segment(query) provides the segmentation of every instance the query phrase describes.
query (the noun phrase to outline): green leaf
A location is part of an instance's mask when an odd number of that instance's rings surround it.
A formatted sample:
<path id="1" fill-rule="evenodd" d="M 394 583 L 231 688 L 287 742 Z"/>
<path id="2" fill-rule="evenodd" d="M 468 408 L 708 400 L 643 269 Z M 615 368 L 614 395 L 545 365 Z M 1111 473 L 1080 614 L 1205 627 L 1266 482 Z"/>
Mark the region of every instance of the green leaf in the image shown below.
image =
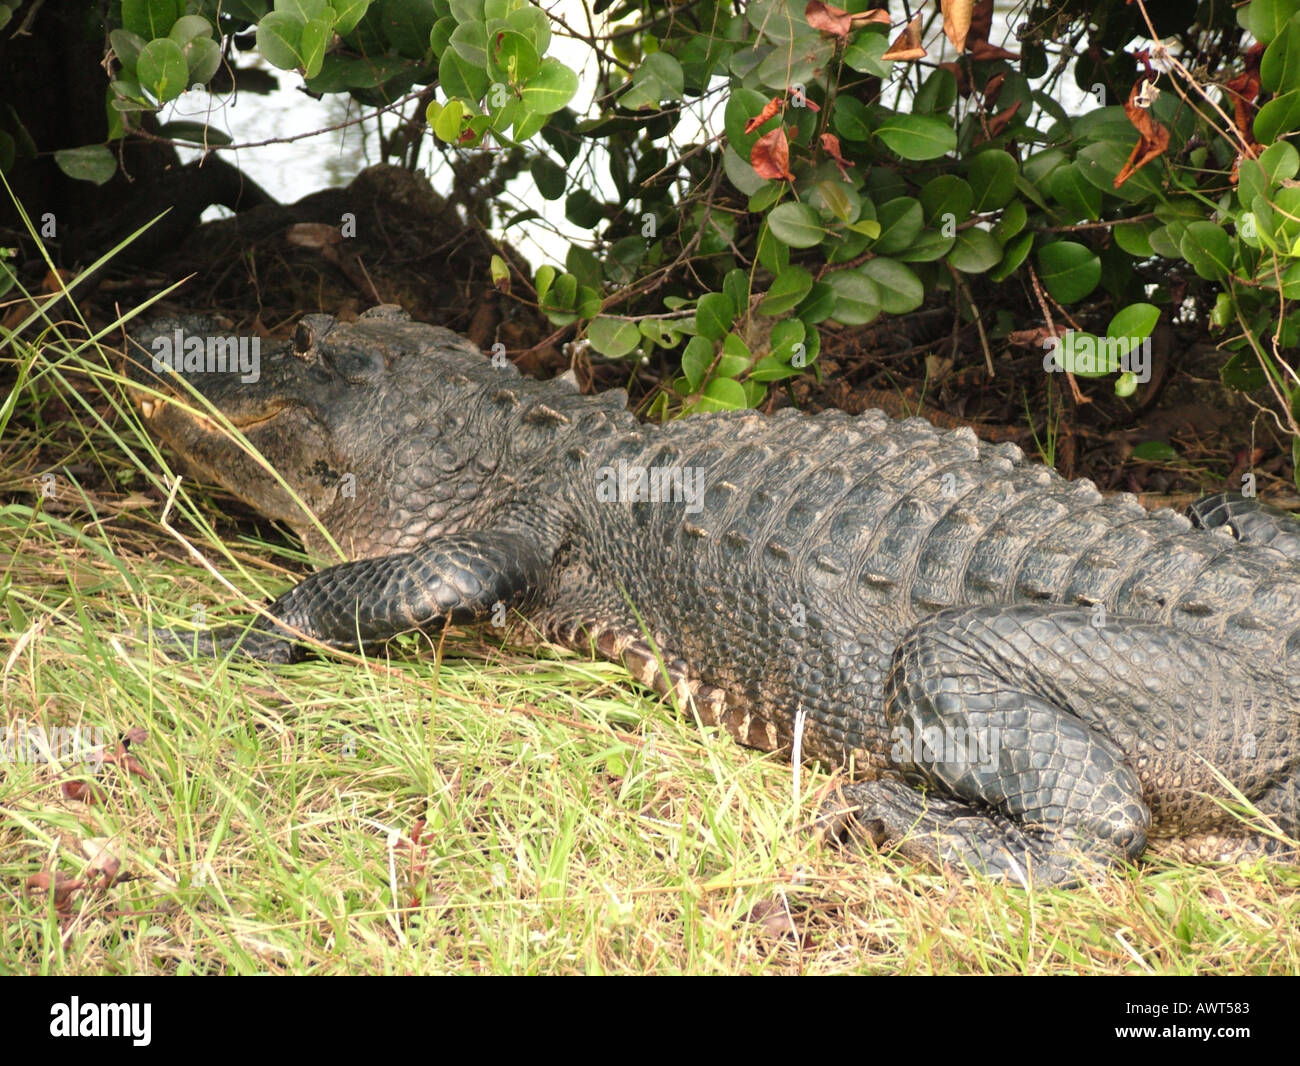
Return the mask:
<path id="1" fill-rule="evenodd" d="M 79 148 L 57 150 L 54 154 L 54 159 L 58 168 L 73 179 L 89 181 L 97 185 L 102 185 L 113 177 L 116 171 L 116 157 L 105 145 L 89 145 Z"/>
<path id="2" fill-rule="evenodd" d="M 126 74 L 133 74 L 140 53 L 147 42 L 140 35 L 124 29 L 115 29 L 109 34 L 110 43 L 114 53 L 122 64 Z"/>
<path id="3" fill-rule="evenodd" d="M 1154 219 L 1146 219 L 1136 222 L 1124 223 L 1114 227 L 1112 231 L 1117 245 L 1134 258 L 1149 258 L 1155 254 L 1149 238 L 1150 233 L 1161 225 Z"/>
<path id="4" fill-rule="evenodd" d="M 552 300 L 552 305 L 561 309 L 571 309 L 576 305 L 578 285 L 577 279 L 569 273 L 562 273 L 556 278 L 551 290 Z"/>
<path id="5" fill-rule="evenodd" d="M 603 205 L 586 188 L 577 188 L 566 198 L 565 217 L 571 222 L 583 229 L 594 229 L 603 219 Z"/>
<path id="6" fill-rule="evenodd" d="M 333 40 L 333 26 L 330 17 L 309 19 L 303 27 L 301 42 L 304 76 L 310 79 L 320 73 L 327 45 Z"/>
<path id="7" fill-rule="evenodd" d="M 1272 42 L 1297 10 L 1296 0 L 1253 0 L 1244 8 L 1246 29 L 1259 41 L 1266 44 Z"/>
<path id="8" fill-rule="evenodd" d="M 1229 387 L 1242 392 L 1251 392 L 1266 385 L 1267 379 L 1257 357 L 1252 350 L 1234 353 L 1220 368 L 1220 380 Z"/>
<path id="9" fill-rule="evenodd" d="M 433 131 L 440 141 L 450 144 L 455 144 L 459 141 L 462 119 L 464 115 L 464 105 L 460 99 L 453 99 L 446 104 L 434 118 L 432 123 Z M 431 110 L 436 100 L 429 105 Z"/>
<path id="10" fill-rule="evenodd" d="M 275 8 L 293 15 L 305 22 L 318 17 L 323 17 L 329 5 L 329 0 L 275 0 Z M 397 0 L 398 4 L 404 0 Z M 389 0 L 391 4 L 395 0 Z"/>
<path id="11" fill-rule="evenodd" d="M 832 115 L 832 123 L 835 130 L 840 136 L 850 141 L 867 141 L 871 135 L 870 115 L 866 105 L 854 97 L 842 94 L 836 98 Z"/>
<path id="12" fill-rule="evenodd" d="M 202 85 L 207 83 L 220 67 L 222 56 L 220 46 L 210 38 L 195 37 L 182 46 L 182 53 L 187 66 L 187 80 L 190 85 Z"/>
<path id="13" fill-rule="evenodd" d="M 493 253 L 490 259 L 490 274 L 493 284 L 499 286 L 504 286 L 508 289 L 511 278 L 510 266 L 502 256 Z"/>
<path id="14" fill-rule="evenodd" d="M 557 200 L 563 196 L 567 185 L 568 177 L 567 171 L 547 156 L 539 154 L 535 156 L 530 165 L 530 173 L 541 195 L 548 201 Z"/>
<path id="15" fill-rule="evenodd" d="M 739 155 L 731 145 L 724 145 L 723 156 L 724 170 L 728 179 L 736 189 L 744 195 L 752 197 L 770 183 L 758 175 L 750 163 Z M 751 204 L 750 212 L 761 213 L 754 208 Z M 775 188 L 777 183 L 771 183 Z"/>
<path id="16" fill-rule="evenodd" d="M 565 107 L 578 91 L 578 75 L 553 57 L 547 57 L 541 61 L 539 70 L 523 87 L 521 93 L 525 107 L 532 113 L 544 115 L 551 114 Z"/>
<path id="17" fill-rule="evenodd" d="M 760 313 L 770 316 L 778 316 L 796 307 L 812 290 L 813 282 L 812 274 L 801 266 L 791 265 L 777 276 L 759 306 Z"/>
<path id="18" fill-rule="evenodd" d="M 1232 258 L 1231 241 L 1224 229 L 1216 224 L 1208 221 L 1197 221 L 1188 224 L 1180 243 L 1180 250 L 1183 256 L 1193 267 L 1199 276 L 1208 280 L 1223 280 L 1231 274 Z"/>
<path id="19" fill-rule="evenodd" d="M 541 60 L 536 49 L 528 39 L 519 33 L 503 31 L 492 33 L 488 41 L 489 73 L 512 84 L 525 82 L 539 71 Z"/>
<path id="20" fill-rule="evenodd" d="M 705 388 L 696 409 L 700 411 L 743 409 L 748 406 L 746 392 L 738 382 L 729 378 L 719 377 L 710 381 Z"/>
<path id="21" fill-rule="evenodd" d="M 170 139 L 205 145 L 223 145 L 232 143 L 231 137 L 222 130 L 202 122 L 184 121 L 174 121 L 162 125 L 159 129 L 160 134 Z"/>
<path id="22" fill-rule="evenodd" d="M 998 264 L 1003 258 L 1003 248 L 992 234 L 981 229 L 971 227 L 957 232 L 953 246 L 947 257 L 950 264 L 964 273 L 977 274 L 987 271 Z"/>
<path id="23" fill-rule="evenodd" d="M 1290 89 L 1300 85 L 1300 16 L 1293 15 L 1266 49 L 1261 61 L 1259 71 L 1263 88 L 1275 94 L 1283 85 Z"/>
<path id="24" fill-rule="evenodd" d="M 619 99 L 619 105 L 633 110 L 645 107 L 656 107 L 663 101 L 675 101 L 680 99 L 684 92 L 684 75 L 679 60 L 663 51 L 650 54 L 633 73 L 629 88 Z"/>
<path id="25" fill-rule="evenodd" d="M 592 346 L 601 353 L 612 358 L 619 358 L 629 354 L 639 345 L 641 337 L 640 332 L 635 323 L 626 319 L 615 318 L 607 316 L 600 316 L 593 319 L 588 326 L 588 338 Z"/>
<path id="26" fill-rule="evenodd" d="M 714 350 L 713 343 L 701 336 L 691 337 L 683 351 L 681 363 L 682 369 L 692 392 L 699 391 L 705 375 L 714 362 Z"/>
<path id="27" fill-rule="evenodd" d="M 843 325 L 848 326 L 864 325 L 875 319 L 881 312 L 881 295 L 877 286 L 870 278 L 854 270 L 843 270 L 828 275 L 828 282 L 834 294 L 834 311 L 832 317 Z"/>
<path id="28" fill-rule="evenodd" d="M 921 189 L 919 197 L 923 210 L 926 225 L 938 228 L 946 223 L 953 227 L 969 219 L 974 201 L 974 192 L 964 179 L 952 174 L 945 174 L 932 179 Z"/>
<path id="29" fill-rule="evenodd" d="M 875 130 L 876 136 L 898 155 L 907 160 L 920 161 L 939 158 L 955 150 L 956 146 L 956 134 L 947 122 L 934 117 L 895 113 L 890 113 Z"/>
<path id="30" fill-rule="evenodd" d="M 734 378 L 747 370 L 752 360 L 752 353 L 743 339 L 733 332 L 729 332 L 724 338 L 722 354 L 719 359 L 716 373 L 718 377 Z"/>
<path id="31" fill-rule="evenodd" d="M 799 318 L 786 318 L 774 324 L 769 335 L 769 353 L 787 363 L 793 358 L 796 352 L 796 347 L 804 341 L 809 328 Z"/>
<path id="32" fill-rule="evenodd" d="M 1090 294 L 1101 279 L 1101 261 L 1087 246 L 1072 241 L 1058 241 L 1040 248 L 1038 255 L 1040 279 L 1053 297 L 1063 304 L 1072 303 Z"/>
<path id="33" fill-rule="evenodd" d="M 1255 196 L 1266 194 L 1274 184 L 1295 177 L 1300 167 L 1300 154 L 1288 141 L 1281 141 L 1272 145 L 1261 154 L 1258 160 L 1242 158 L 1239 165 L 1238 197 L 1241 204 L 1249 209 Z"/>
<path id="34" fill-rule="evenodd" d="M 764 220 L 759 230 L 756 253 L 760 264 L 773 275 L 778 275 L 789 266 L 789 246 L 777 238 L 772 232 L 768 221 Z"/>
<path id="35" fill-rule="evenodd" d="M 457 24 L 449 39 L 449 45 L 461 59 L 470 66 L 476 69 L 486 70 L 488 63 L 486 28 L 482 23 L 472 22 Z"/>
<path id="36" fill-rule="evenodd" d="M 1034 240 L 1034 233 L 1026 232 L 1010 240 L 1005 247 L 1002 259 L 998 266 L 989 272 L 988 276 L 990 280 L 996 283 L 1004 280 L 1017 270 L 1027 257 Z"/>
<path id="37" fill-rule="evenodd" d="M 549 45 L 551 37 L 550 24 L 544 12 L 537 7 L 528 5 L 509 12 L 505 17 L 505 21 L 514 31 L 523 35 L 532 43 L 538 55 L 544 55 Z"/>
<path id="38" fill-rule="evenodd" d="M 1139 341 L 1148 337 L 1158 321 L 1160 314 L 1160 309 L 1148 303 L 1134 303 L 1123 308 L 1113 316 L 1107 329 L 1107 336 L 1114 338 L 1127 338 L 1134 341 Z"/>
<path id="39" fill-rule="evenodd" d="M 924 287 L 912 269 L 893 259 L 879 257 L 869 261 L 858 268 L 861 273 L 875 282 L 879 290 L 882 310 L 889 314 L 905 314 L 921 306 L 925 297 Z"/>
<path id="40" fill-rule="evenodd" d="M 170 39 L 164 38 L 151 41 L 142 50 L 135 66 L 139 84 L 157 100 L 165 103 L 178 97 L 187 89 L 188 67 L 180 46 Z"/>
<path id="41" fill-rule="evenodd" d="M 451 14 L 458 22 L 485 22 L 486 18 L 484 0 L 449 0 L 449 6 Z"/>
<path id="42" fill-rule="evenodd" d="M 1254 133 L 1257 140 L 1264 144 L 1270 144 L 1300 127 L 1300 90 L 1292 90 L 1271 100 L 1261 108 L 1254 121 Z"/>
<path id="43" fill-rule="evenodd" d="M 738 268 L 732 268 L 723 278 L 722 291 L 731 301 L 734 313 L 738 315 L 744 313 L 748 306 L 749 300 L 749 276 L 745 270 Z"/>
<path id="44" fill-rule="evenodd" d="M 808 201 L 824 213 L 833 217 L 842 223 L 848 224 L 856 220 L 862 209 L 861 197 L 851 185 L 838 179 L 827 179 L 818 182 L 808 191 Z"/>
<path id="45" fill-rule="evenodd" d="M 1160 462 L 1175 462 L 1180 458 L 1179 453 L 1165 441 L 1147 441 L 1138 444 L 1133 448 L 1131 456 L 1134 460 Z"/>
<path id="46" fill-rule="evenodd" d="M 544 264 L 536 270 L 535 283 L 539 303 L 543 303 L 559 271 L 549 264 Z"/>
<path id="47" fill-rule="evenodd" d="M 967 179 L 974 194 L 973 211 L 979 214 L 1005 206 L 1015 194 L 1015 178 L 1019 172 L 1019 167 L 1015 159 L 1008 153 L 1000 149 L 986 149 L 973 157 L 968 168 Z"/>
<path id="48" fill-rule="evenodd" d="M 849 42 L 844 51 L 843 60 L 852 70 L 880 78 L 890 77 L 894 71 L 894 63 L 881 59 L 882 54 L 888 49 L 889 42 L 884 33 L 862 30 L 851 36 Z"/>
<path id="49" fill-rule="evenodd" d="M 184 0 L 122 0 L 121 9 L 121 19 L 123 27 L 148 41 L 165 37 L 172 26 L 184 12 Z"/>
<path id="50" fill-rule="evenodd" d="M 791 202 L 786 202 L 772 209 L 768 216 L 768 223 L 774 236 L 788 246 L 794 248 L 803 248 L 814 247 L 824 239 L 826 232 L 816 210 L 809 205 Z"/>
<path id="51" fill-rule="evenodd" d="M 366 13 L 372 0 L 331 0 L 331 5 L 335 12 L 335 32 L 342 36 L 351 33 L 361 19 Z"/>
<path id="52" fill-rule="evenodd" d="M 1076 165 L 1083 178 L 1107 194 L 1132 202 L 1162 195 L 1157 176 L 1162 171 L 1158 160 L 1138 170 L 1117 189 L 1112 183 L 1126 164 L 1132 145 L 1109 141 L 1102 141 L 1087 146 L 1077 154 Z"/>
<path id="53" fill-rule="evenodd" d="M 211 37 L 212 27 L 208 20 L 199 15 L 185 15 L 176 20 L 167 36 L 179 46 L 183 47 L 187 42 L 196 37 Z"/>
<path id="54" fill-rule="evenodd" d="M 1028 216 L 1023 201 L 1015 200 L 1008 204 L 1003 211 L 1001 218 L 994 224 L 991 231 L 994 237 L 1001 243 L 1005 245 L 1010 239 L 1018 235 L 1024 228 L 1027 223 Z"/>
<path id="55" fill-rule="evenodd" d="M 826 282 L 816 281 L 809 294 L 797 308 L 797 313 L 801 319 L 810 326 L 825 320 L 830 317 L 834 310 L 835 296 L 834 290 Z"/>
<path id="56" fill-rule="evenodd" d="M 919 234 L 908 247 L 896 253 L 895 257 L 904 262 L 925 262 L 937 260 L 946 255 L 955 246 L 955 236 L 945 236 L 940 230 L 926 229 Z"/>
<path id="57" fill-rule="evenodd" d="M 898 197 L 887 202 L 878 208 L 877 219 L 881 228 L 880 234 L 873 244 L 873 251 L 886 255 L 895 253 L 910 247 L 924 227 L 924 212 L 919 200 L 909 197 Z"/>
<path id="58" fill-rule="evenodd" d="M 726 334 L 737 316 L 731 298 L 722 293 L 706 293 L 698 301 L 696 313 L 696 328 L 699 336 L 710 341 L 720 341 Z"/>
<path id="59" fill-rule="evenodd" d="M 304 22 L 292 15 L 281 11 L 273 11 L 262 18 L 258 24 L 256 34 L 257 47 L 262 56 L 273 66 L 285 70 L 297 69 L 302 65 L 301 42 Z"/>
<path id="60" fill-rule="evenodd" d="M 1055 169 L 1043 185 L 1045 191 L 1064 208 L 1069 221 L 1085 218 L 1090 221 L 1097 221 L 1100 217 L 1102 202 L 1102 190 L 1084 177 L 1077 164 L 1068 164 Z"/>

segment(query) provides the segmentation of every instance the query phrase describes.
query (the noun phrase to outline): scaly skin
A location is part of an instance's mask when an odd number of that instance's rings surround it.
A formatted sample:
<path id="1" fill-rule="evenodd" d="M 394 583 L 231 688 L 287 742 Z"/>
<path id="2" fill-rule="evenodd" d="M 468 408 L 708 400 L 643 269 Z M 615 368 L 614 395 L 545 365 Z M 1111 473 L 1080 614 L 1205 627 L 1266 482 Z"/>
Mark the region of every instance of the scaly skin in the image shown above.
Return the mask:
<path id="1" fill-rule="evenodd" d="M 563 381 L 529 382 L 450 333 L 378 308 L 351 326 L 311 315 L 292 346 L 266 347 L 257 383 L 215 373 L 186 376 L 287 479 L 350 560 L 307 578 L 268 609 L 283 627 L 215 631 L 201 646 L 283 660 L 299 654 L 299 637 L 346 648 L 414 629 L 486 621 L 624 662 L 638 679 L 691 701 L 703 718 L 757 748 L 791 748 L 798 727 L 804 756 L 850 769 L 849 808 L 876 839 L 900 840 L 908 853 L 1030 883 L 1070 884 L 1161 839 L 1202 860 L 1286 851 L 1227 812 L 1225 780 L 1291 838 L 1300 824 L 1300 524 L 1252 501 L 1204 501 L 1193 513 L 1210 531 L 1168 511 L 1145 512 L 1131 496 L 1103 498 L 1088 481 L 1068 482 L 1008 445 L 984 446 L 967 429 L 941 433 L 920 419 L 732 412 L 686 418 L 661 428 L 638 425 L 618 391 L 587 399 Z M 145 406 L 156 432 L 197 471 L 292 527 L 316 550 L 327 543 L 306 513 L 218 427 L 171 402 Z M 620 471 L 684 471 L 698 498 L 607 499 Z M 136 336 L 144 349 L 179 326 L 167 321 Z M 180 328 L 202 334 L 213 325 L 186 319 Z"/>

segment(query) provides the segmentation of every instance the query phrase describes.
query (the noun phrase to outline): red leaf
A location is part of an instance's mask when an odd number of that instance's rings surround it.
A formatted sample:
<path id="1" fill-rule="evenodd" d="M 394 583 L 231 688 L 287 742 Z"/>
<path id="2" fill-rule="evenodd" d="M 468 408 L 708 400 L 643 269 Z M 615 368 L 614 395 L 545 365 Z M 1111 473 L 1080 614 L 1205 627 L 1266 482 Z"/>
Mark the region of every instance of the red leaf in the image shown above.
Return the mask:
<path id="1" fill-rule="evenodd" d="M 779 127 L 756 140 L 751 153 L 750 162 L 759 176 L 769 180 L 784 180 L 793 181 L 794 177 L 789 171 L 789 144 L 784 130 Z"/>
<path id="2" fill-rule="evenodd" d="M 1244 57 L 1244 70 L 1225 84 L 1232 98 L 1234 109 L 1234 121 L 1243 141 L 1249 146 L 1253 154 L 1258 155 L 1259 146 L 1253 137 L 1253 124 L 1256 107 L 1255 102 L 1259 96 L 1261 85 L 1259 67 L 1265 46 L 1257 43 L 1248 50 Z M 1236 183 L 1238 176 L 1236 161 L 1230 180 Z"/>
<path id="3" fill-rule="evenodd" d="M 973 47 L 977 43 L 982 41 L 986 42 L 991 31 L 994 8 L 994 0 L 977 0 L 971 15 L 970 29 L 967 38 L 967 43 Z"/>
<path id="4" fill-rule="evenodd" d="M 974 42 L 971 51 L 972 59 L 976 61 L 987 61 L 999 59 L 1012 60 L 1018 60 L 1020 57 L 1018 53 L 1011 52 L 1000 47 L 992 45 L 985 41 Z"/>
<path id="5" fill-rule="evenodd" d="M 846 160 L 842 157 L 838 136 L 825 132 L 820 138 L 821 146 L 835 162 L 841 174 L 847 182 L 849 178 L 846 167 L 856 165 L 851 161 Z"/>
<path id="6" fill-rule="evenodd" d="M 805 7 L 805 18 L 812 28 L 824 31 L 840 37 L 847 37 L 852 25 L 852 17 L 849 12 L 816 0 L 811 0 Z"/>
<path id="7" fill-rule="evenodd" d="M 817 0 L 812 0 L 805 6 L 805 17 L 811 27 L 845 39 L 852 29 L 872 22 L 889 25 L 891 21 L 888 11 L 882 8 L 872 9 L 864 12 L 852 13 Z"/>
<path id="8" fill-rule="evenodd" d="M 1154 120 L 1148 107 L 1139 106 L 1137 100 L 1145 91 L 1149 80 L 1145 77 L 1138 77 L 1125 104 L 1125 113 L 1139 134 L 1139 138 L 1133 149 L 1127 162 L 1113 182 L 1114 188 L 1119 188 L 1138 170 L 1164 153 L 1170 144 L 1170 133 L 1168 129 Z"/>
<path id="9" fill-rule="evenodd" d="M 774 116 L 781 108 L 783 104 L 783 99 L 774 97 L 764 106 L 758 115 L 750 120 L 746 125 L 744 132 L 748 134 L 760 127 Z"/>

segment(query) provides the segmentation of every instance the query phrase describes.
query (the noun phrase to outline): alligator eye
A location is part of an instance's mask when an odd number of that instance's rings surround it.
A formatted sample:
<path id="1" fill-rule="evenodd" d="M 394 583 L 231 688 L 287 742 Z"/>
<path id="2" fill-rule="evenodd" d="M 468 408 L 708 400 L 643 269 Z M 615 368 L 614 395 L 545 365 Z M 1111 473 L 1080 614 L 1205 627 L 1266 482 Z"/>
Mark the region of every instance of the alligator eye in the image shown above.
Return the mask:
<path id="1" fill-rule="evenodd" d="M 301 358 L 307 357 L 311 351 L 314 343 L 314 337 L 312 329 L 306 323 L 300 323 L 295 333 L 293 345 L 294 354 Z"/>

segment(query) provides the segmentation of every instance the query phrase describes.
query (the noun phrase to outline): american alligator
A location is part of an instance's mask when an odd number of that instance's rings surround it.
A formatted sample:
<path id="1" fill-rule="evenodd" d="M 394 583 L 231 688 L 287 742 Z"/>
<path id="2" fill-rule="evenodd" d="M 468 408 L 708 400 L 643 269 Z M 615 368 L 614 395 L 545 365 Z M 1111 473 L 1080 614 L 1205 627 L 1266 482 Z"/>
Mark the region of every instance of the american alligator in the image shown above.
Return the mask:
<path id="1" fill-rule="evenodd" d="M 633 676 L 751 747 L 789 750 L 846 770 L 845 796 L 860 828 L 915 855 L 1026 883 L 1073 884 L 1160 841 L 1192 860 L 1295 855 L 1274 831 L 1295 838 L 1300 822 L 1300 523 L 1252 500 L 1213 498 L 1184 515 L 1143 509 L 1131 495 L 1103 497 L 1090 481 L 1068 481 L 1011 445 L 984 445 L 967 428 L 943 433 L 921 419 L 733 411 L 692 416 L 658 427 L 638 423 L 621 389 L 586 398 L 567 380 L 533 381 L 445 329 L 411 322 L 399 309 L 379 307 L 349 325 L 323 315 L 304 316 L 291 343 L 265 344 L 257 368 L 221 373 L 222 329 L 203 318 L 162 319 L 137 333 L 128 346 L 146 423 L 195 472 L 291 527 L 320 556 L 336 545 L 349 561 L 314 573 L 269 605 L 269 620 L 209 632 L 202 649 L 284 662 L 303 654 L 304 642 L 344 649 L 450 624 L 497 623 L 511 639 L 545 640 L 624 663 Z M 218 410 L 269 461 L 274 473 L 218 424 Z M 1256 823 L 1230 808 L 1244 797 Z"/>

